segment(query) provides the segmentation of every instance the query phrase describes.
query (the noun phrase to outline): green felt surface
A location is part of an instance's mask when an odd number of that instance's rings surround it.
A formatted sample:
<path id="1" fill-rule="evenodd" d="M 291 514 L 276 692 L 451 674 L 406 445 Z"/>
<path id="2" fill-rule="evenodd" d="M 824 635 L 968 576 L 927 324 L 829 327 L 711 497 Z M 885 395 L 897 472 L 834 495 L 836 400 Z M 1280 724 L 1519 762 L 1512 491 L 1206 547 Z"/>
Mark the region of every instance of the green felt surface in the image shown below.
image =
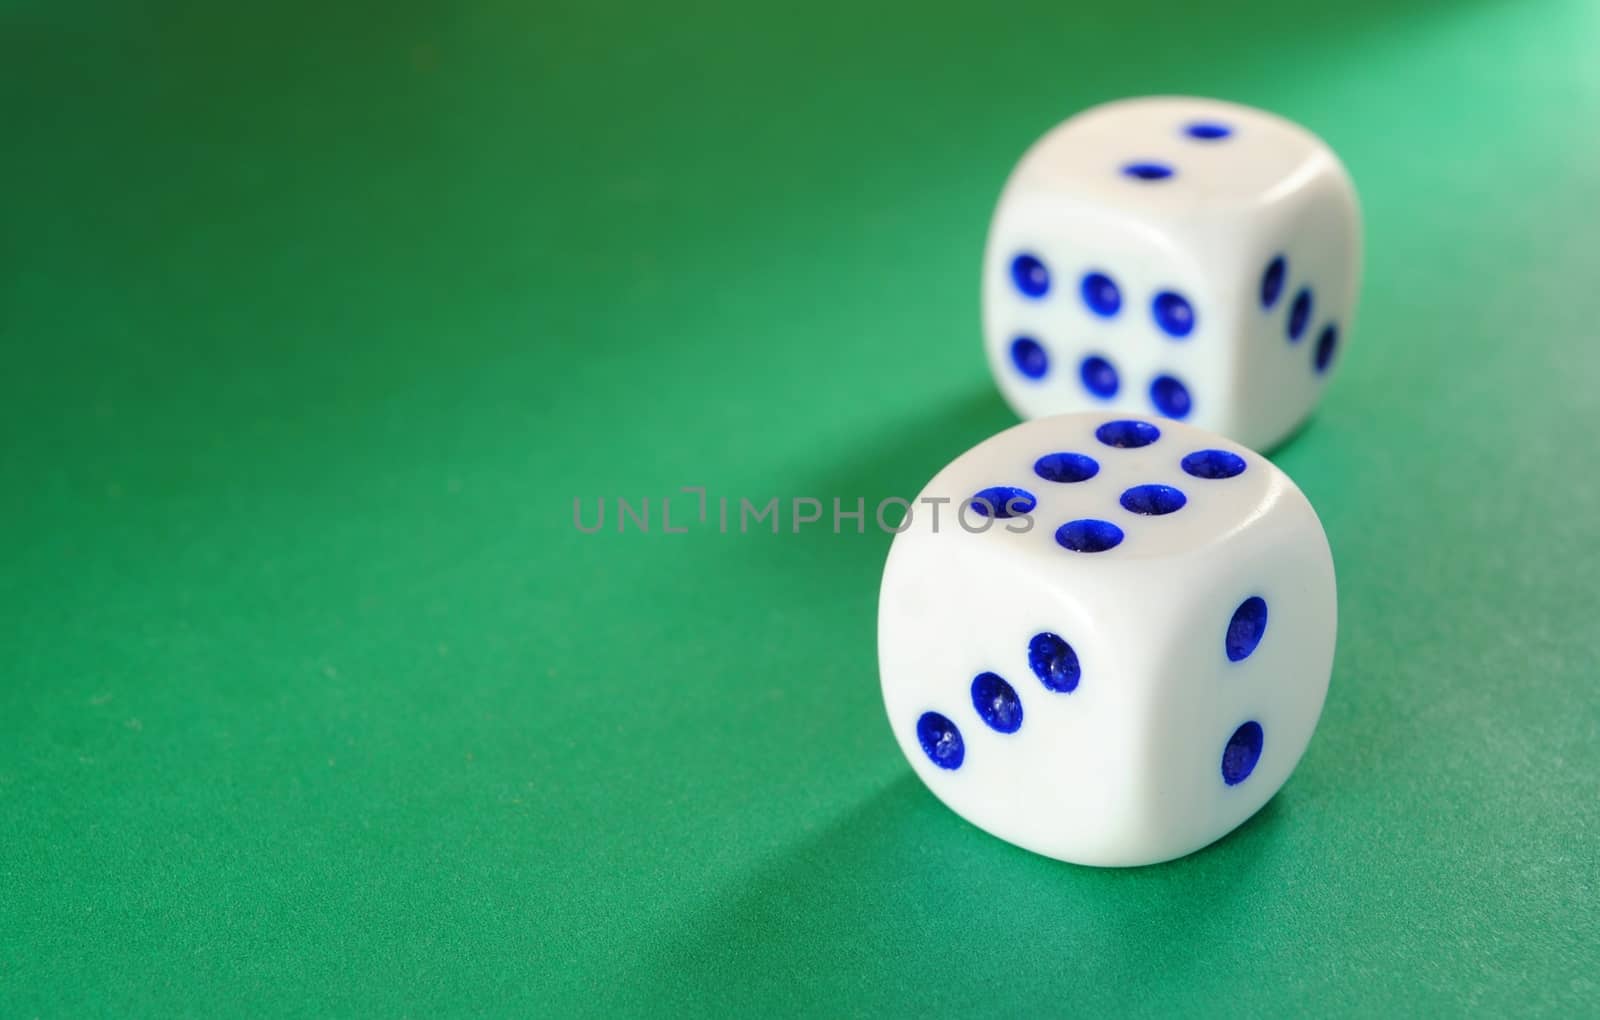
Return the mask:
<path id="1" fill-rule="evenodd" d="M 1589 1014 L 1600 1011 L 1600 714 L 1596 698 L 1600 212 L 1600 6 L 1569 2 L 1088 4 L 719 6 L 405 2 L 360 12 L 298 1 L 281 5 L 9 3 L 0 17 L 0 810 L 0 1014 L 1074 1014 Z M 1338 563 L 1342 631 L 1329 701 L 1302 768 L 1261 815 L 1222 843 L 1169 866 L 1102 872 L 1034 857 L 967 826 L 916 782 L 892 741 L 878 695 L 873 621 L 884 534 L 717 534 L 677 495 L 672 536 L 660 533 L 660 500 L 689 485 L 735 499 L 911 496 L 944 461 L 1012 421 L 988 383 L 977 334 L 978 256 L 991 207 L 1009 165 L 1049 124 L 1095 101 L 1160 91 L 1208 94 L 1268 107 L 1311 126 L 1344 155 L 1366 204 L 1369 252 L 1362 310 L 1341 371 L 1312 426 L 1276 457 L 1320 510 Z M 652 532 L 579 534 L 571 522 L 573 497 L 652 499 Z"/>

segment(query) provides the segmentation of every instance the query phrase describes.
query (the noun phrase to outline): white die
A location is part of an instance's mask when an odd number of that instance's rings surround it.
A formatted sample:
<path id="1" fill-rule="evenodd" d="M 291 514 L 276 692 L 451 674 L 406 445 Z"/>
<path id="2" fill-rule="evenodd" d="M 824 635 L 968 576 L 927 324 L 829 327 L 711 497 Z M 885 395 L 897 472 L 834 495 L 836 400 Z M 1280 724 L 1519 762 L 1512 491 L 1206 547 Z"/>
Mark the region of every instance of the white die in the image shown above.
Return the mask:
<path id="1" fill-rule="evenodd" d="M 1348 338 L 1359 287 L 1362 221 L 1352 183 L 1335 153 L 1307 130 L 1265 111 L 1215 100 L 1164 97 L 1126 100 L 1095 107 L 1060 124 L 1027 150 L 1004 188 L 991 224 L 983 268 L 983 320 L 988 360 L 1003 395 L 1022 418 L 1106 408 L 1182 419 L 1264 450 L 1286 438 L 1313 410 Z"/>
<path id="2" fill-rule="evenodd" d="M 1179 857 L 1222 837 L 1257 811 L 1285 782 L 1307 746 L 1320 713 L 1331 673 L 1336 627 L 1335 579 L 1327 540 L 1312 507 L 1291 480 L 1263 457 L 1216 435 L 1176 422 L 1077 413 L 1023 423 L 983 442 L 948 465 L 925 488 L 889 552 L 880 594 L 879 649 L 883 698 L 894 735 L 919 776 L 952 810 L 990 833 L 1039 853 L 1085 865 L 1137 865 Z"/>

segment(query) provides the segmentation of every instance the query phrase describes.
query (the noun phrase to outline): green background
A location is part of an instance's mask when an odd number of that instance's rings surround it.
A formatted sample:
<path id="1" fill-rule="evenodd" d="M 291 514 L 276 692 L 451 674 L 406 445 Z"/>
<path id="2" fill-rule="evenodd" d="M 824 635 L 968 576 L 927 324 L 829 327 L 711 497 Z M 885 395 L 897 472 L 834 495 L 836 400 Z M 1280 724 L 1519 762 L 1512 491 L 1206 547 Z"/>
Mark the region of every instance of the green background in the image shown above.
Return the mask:
<path id="1" fill-rule="evenodd" d="M 1571 2 L 1114 4 L 870 5 L 403 3 L 357 11 L 300 1 L 284 5 L 11 3 L 0 17 L 0 551 L 0 1014 L 923 1013 L 1589 1013 L 1600 1011 L 1600 712 L 1596 705 L 1600 258 L 1600 5 Z M 945 810 L 910 774 L 881 715 L 873 631 L 885 535 L 660 533 L 659 502 L 689 484 L 735 499 L 911 496 L 942 463 L 1012 420 L 987 381 L 976 325 L 980 244 L 1004 174 L 1037 134 L 1080 107 L 1126 94 L 1193 92 L 1265 106 L 1311 126 L 1345 157 L 1369 224 L 1366 287 L 1342 368 L 1312 426 L 1276 457 L 1319 508 L 1339 566 L 1342 629 L 1330 700 L 1301 770 L 1261 815 L 1220 844 L 1170 865 L 1116 872 L 1062 865 L 992 839 Z M 572 499 L 652 499 L 652 532 L 576 532 Z M 694 497 L 678 494 L 673 523 L 693 522 Z"/>

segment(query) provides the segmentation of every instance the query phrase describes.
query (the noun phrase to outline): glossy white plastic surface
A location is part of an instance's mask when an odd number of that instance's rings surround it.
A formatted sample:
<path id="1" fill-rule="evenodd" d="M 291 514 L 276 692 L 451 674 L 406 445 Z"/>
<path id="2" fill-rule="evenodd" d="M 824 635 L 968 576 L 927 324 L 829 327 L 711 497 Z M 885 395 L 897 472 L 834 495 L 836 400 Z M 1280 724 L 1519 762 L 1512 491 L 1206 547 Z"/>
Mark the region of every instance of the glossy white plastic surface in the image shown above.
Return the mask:
<path id="1" fill-rule="evenodd" d="M 1024 423 L 983 442 L 937 473 L 914 505 L 909 525 L 892 543 L 880 593 L 879 640 L 882 692 L 892 731 L 918 775 L 952 810 L 996 836 L 1050 857 L 1091 865 L 1140 865 L 1181 856 L 1216 840 L 1249 818 L 1280 788 L 1300 760 L 1320 714 L 1331 672 L 1336 630 L 1335 580 L 1329 548 L 1318 517 L 1297 487 L 1265 458 L 1219 436 L 1151 416 L 1160 438 L 1142 448 L 1112 448 L 1097 438 L 1097 428 L 1118 416 L 1103 413 L 1059 416 Z M 1056 634 L 1074 649 L 1082 673 L 1071 692 L 1048 689 L 1029 661 L 1030 641 L 1042 632 Z M 975 678 L 992 671 L 1015 690 L 1023 718 L 1016 732 L 1000 733 L 982 720 L 972 691 Z M 1266 627 L 1249 657 L 1231 662 L 1224 645 L 1235 611 L 1252 596 L 1267 603 Z M 1071 552 L 1056 540 L 1060 525 L 1084 517 L 1111 522 L 1123 532 L 1121 544 L 1102 552 Z M 918 720 L 933 711 L 958 728 L 964 753 L 958 768 L 940 768 L 918 738 Z M 1026 517 L 986 518 L 962 502 L 995 485 L 1021 488 L 1037 500 Z M 1264 733 L 1259 759 L 1246 777 L 1231 785 L 1223 777 L 1222 758 L 1233 734 L 1251 721 Z M 1119 498 L 1132 486 L 1173 486 L 1187 498 L 1180 510 L 1148 517 L 1125 509 Z M 1046 481 L 1034 469 L 1040 456 L 1059 452 L 1083 454 L 1099 465 L 1092 479 L 1067 483 Z M 1243 459 L 1246 469 L 1232 478 L 1195 478 L 1181 467 L 1186 455 L 1220 449 Z"/>
<path id="2" fill-rule="evenodd" d="M 1164 375 L 1181 380 L 1190 397 L 1184 420 L 1264 450 L 1278 444 L 1311 414 L 1350 341 L 1360 278 L 1361 216 L 1352 183 L 1335 153 L 1305 128 L 1264 111 L 1212 99 L 1157 97 L 1119 101 L 1090 109 L 1058 125 L 1027 151 L 1006 183 L 991 224 L 983 266 L 983 322 L 988 363 L 1005 398 L 1023 419 L 1082 410 L 1115 409 L 1146 415 L 1162 413 L 1152 401 L 1152 380 Z M 1157 326 L 1151 302 L 1161 292 L 1180 293 L 1192 306 L 1193 330 L 1176 339 Z M 1082 298 L 1082 279 L 1090 272 L 1105 274 L 1118 287 L 1121 308 L 1113 315 L 1096 314 Z M 1118 390 L 1110 399 L 1096 395 L 1083 383 L 1079 369 L 1090 354 L 1108 360 L 1118 372 Z M 1032 297 L 1017 287 L 1010 267 L 1019 253 L 1039 258 L 1049 273 L 1049 291 Z M 1019 336 L 1036 340 L 1049 362 L 1041 378 L 1019 371 L 1011 351 Z M 1262 299 L 1263 277 L 1275 257 L 1286 266 L 1281 290 L 1269 307 Z M 1288 328 L 1295 299 L 1303 290 L 1309 295 L 1304 327 L 1293 339 Z M 1136 163 L 1170 168 L 1170 177 L 1145 181 L 1124 171 Z M 1195 125 L 1221 126 L 1226 137 L 1202 140 L 1187 133 Z"/>

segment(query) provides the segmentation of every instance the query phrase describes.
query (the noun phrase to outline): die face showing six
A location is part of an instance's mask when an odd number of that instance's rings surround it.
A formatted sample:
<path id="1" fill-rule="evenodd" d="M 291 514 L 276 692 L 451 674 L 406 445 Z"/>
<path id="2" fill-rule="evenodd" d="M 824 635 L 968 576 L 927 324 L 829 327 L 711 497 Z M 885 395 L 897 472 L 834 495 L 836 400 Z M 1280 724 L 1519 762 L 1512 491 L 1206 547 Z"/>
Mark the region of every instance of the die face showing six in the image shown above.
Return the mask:
<path id="1" fill-rule="evenodd" d="M 1114 209 L 1084 205 L 1038 191 L 1024 191 L 1008 198 L 996 218 L 985 273 L 986 349 L 992 371 L 1008 401 L 1023 419 L 1079 410 L 1116 409 L 1145 415 L 1164 413 L 1211 426 L 1226 424 L 1217 417 L 1235 404 L 1235 381 L 1230 358 L 1219 351 L 1230 311 L 1220 300 L 1213 274 L 1169 233 Z M 1048 288 L 1036 296 L 1023 292 L 1017 280 L 1048 279 Z M 1018 259 L 1027 260 L 1030 272 L 1017 270 Z"/>
<path id="2" fill-rule="evenodd" d="M 1289 776 L 1312 734 L 1331 672 L 1335 619 L 1333 566 L 1320 525 L 1298 488 L 1266 460 L 1228 440 L 1178 423 L 1100 415 L 1067 415 L 1028 422 L 994 437 L 953 461 L 930 482 L 890 552 L 880 595 L 879 650 L 885 709 L 902 750 L 929 788 L 956 812 L 994 835 L 1045 855 L 1085 864 L 1133 866 L 1177 857 L 1221 837 L 1255 812 Z M 943 500 L 937 530 L 927 500 Z"/>
<path id="3" fill-rule="evenodd" d="M 991 223 L 983 273 L 984 332 L 990 367 L 1008 403 L 1024 418 L 1081 410 L 1112 409 L 1184 420 L 1264 449 L 1280 441 L 1312 411 L 1348 340 L 1360 273 L 1360 214 L 1348 176 L 1332 150 L 1299 126 L 1263 111 L 1207 99 L 1153 98 L 1116 102 L 1084 112 L 1050 131 L 1025 154 L 1008 181 Z"/>

